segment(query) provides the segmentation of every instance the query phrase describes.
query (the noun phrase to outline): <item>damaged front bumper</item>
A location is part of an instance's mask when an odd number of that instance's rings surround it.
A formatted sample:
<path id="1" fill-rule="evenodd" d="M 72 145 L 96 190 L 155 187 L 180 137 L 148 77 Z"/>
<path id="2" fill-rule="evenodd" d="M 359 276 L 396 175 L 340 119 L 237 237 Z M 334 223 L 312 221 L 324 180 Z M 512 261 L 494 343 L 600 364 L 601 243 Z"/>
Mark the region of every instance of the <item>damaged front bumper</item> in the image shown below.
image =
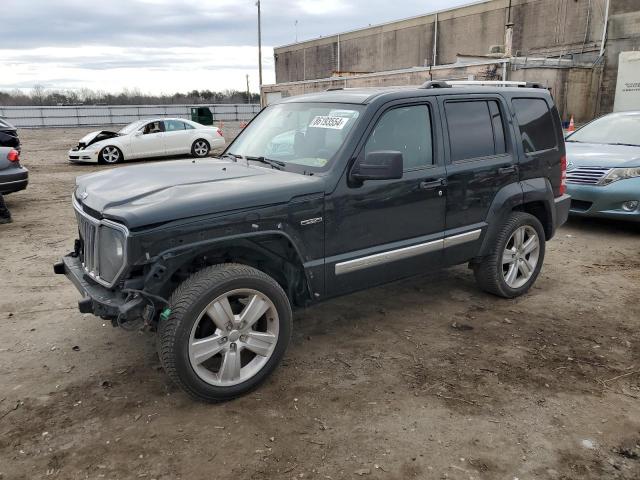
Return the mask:
<path id="1" fill-rule="evenodd" d="M 78 303 L 80 313 L 91 313 L 102 318 L 113 320 L 119 323 L 141 318 L 145 307 L 150 303 L 142 294 L 129 291 L 121 291 L 117 289 L 110 289 L 98 284 L 89 277 L 85 272 L 79 257 L 72 253 L 63 257 L 61 261 L 54 265 L 54 273 L 64 275 L 72 282 L 83 297 Z"/>
<path id="2" fill-rule="evenodd" d="M 90 150 L 81 150 L 76 147 L 68 151 L 68 158 L 70 162 L 79 163 L 98 163 L 98 156 L 99 152 Z"/>

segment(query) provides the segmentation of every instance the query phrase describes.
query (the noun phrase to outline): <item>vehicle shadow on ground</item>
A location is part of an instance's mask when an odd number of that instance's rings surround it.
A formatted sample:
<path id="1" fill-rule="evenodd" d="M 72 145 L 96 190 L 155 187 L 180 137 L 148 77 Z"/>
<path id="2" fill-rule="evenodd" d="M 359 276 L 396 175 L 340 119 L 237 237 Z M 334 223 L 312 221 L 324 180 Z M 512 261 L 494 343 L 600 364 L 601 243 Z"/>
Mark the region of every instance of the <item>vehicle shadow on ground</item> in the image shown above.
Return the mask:
<path id="1" fill-rule="evenodd" d="M 570 217 L 566 225 L 581 231 L 602 234 L 620 233 L 625 234 L 640 234 L 640 222 L 630 222 L 608 219 L 580 217 Z"/>

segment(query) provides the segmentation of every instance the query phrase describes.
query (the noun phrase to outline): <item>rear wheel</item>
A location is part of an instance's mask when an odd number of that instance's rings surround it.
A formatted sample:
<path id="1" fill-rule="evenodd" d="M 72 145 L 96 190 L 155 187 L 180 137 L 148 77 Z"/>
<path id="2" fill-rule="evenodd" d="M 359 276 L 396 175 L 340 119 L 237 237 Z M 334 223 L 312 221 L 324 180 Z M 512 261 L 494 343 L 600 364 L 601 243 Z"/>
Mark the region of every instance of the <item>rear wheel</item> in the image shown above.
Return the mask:
<path id="1" fill-rule="evenodd" d="M 250 391 L 258 386 L 275 368 L 283 357 L 290 339 L 292 326 L 292 312 L 287 296 L 278 283 L 263 272 L 248 266 L 235 264 L 224 264 L 206 268 L 195 274 L 180 285 L 170 299 L 171 314 L 167 320 L 161 320 L 158 330 L 158 345 L 161 362 L 171 379 L 193 397 L 205 401 L 221 401 L 231 399 Z"/>
<path id="2" fill-rule="evenodd" d="M 99 159 L 101 163 L 112 164 L 119 163 L 124 158 L 120 149 L 114 146 L 106 146 L 101 150 L 99 155 Z"/>
<path id="3" fill-rule="evenodd" d="M 536 280 L 542 267 L 545 253 L 545 236 L 543 228 L 539 220 L 533 215 L 522 212 L 513 212 L 509 217 L 498 234 L 490 254 L 474 267 L 475 278 L 481 288 L 490 293 L 507 298 L 514 298 L 527 292 Z"/>
<path id="4" fill-rule="evenodd" d="M 207 141 L 202 139 L 199 139 L 193 142 L 192 149 L 192 155 L 199 158 L 206 157 L 209 153 L 210 149 L 210 145 Z"/>

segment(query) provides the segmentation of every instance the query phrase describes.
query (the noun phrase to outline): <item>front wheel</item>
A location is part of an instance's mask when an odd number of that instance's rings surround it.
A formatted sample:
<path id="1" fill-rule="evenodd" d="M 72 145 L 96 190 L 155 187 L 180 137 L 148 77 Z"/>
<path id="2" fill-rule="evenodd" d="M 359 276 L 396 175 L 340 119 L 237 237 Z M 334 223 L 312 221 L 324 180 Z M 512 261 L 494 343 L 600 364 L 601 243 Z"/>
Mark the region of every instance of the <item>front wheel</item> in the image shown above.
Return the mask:
<path id="1" fill-rule="evenodd" d="M 481 262 L 474 267 L 475 278 L 480 287 L 484 290 L 495 295 L 507 298 L 514 298 L 527 292 L 536 280 L 542 267 L 545 253 L 545 235 L 541 222 L 534 216 L 524 212 L 513 212 L 508 218 L 496 238 L 492 249 L 488 256 L 484 257 Z"/>
<path id="2" fill-rule="evenodd" d="M 210 150 L 210 146 L 207 141 L 202 139 L 198 139 L 193 143 L 192 148 L 192 155 L 196 157 L 201 158 L 205 157 L 209 154 Z"/>
<path id="3" fill-rule="evenodd" d="M 121 153 L 120 149 L 114 146 L 105 146 L 100 152 L 99 157 L 100 163 L 113 164 L 119 163 L 123 158 L 122 151 Z"/>
<path id="4" fill-rule="evenodd" d="M 164 369 L 173 381 L 194 398 L 210 402 L 227 400 L 237 397 L 254 389 L 274 370 L 283 357 L 291 337 L 292 325 L 292 314 L 289 300 L 280 286 L 273 278 L 252 267 L 236 264 L 221 264 L 201 270 L 182 283 L 171 296 L 170 305 L 171 313 L 167 319 L 161 319 L 158 329 L 158 352 Z"/>

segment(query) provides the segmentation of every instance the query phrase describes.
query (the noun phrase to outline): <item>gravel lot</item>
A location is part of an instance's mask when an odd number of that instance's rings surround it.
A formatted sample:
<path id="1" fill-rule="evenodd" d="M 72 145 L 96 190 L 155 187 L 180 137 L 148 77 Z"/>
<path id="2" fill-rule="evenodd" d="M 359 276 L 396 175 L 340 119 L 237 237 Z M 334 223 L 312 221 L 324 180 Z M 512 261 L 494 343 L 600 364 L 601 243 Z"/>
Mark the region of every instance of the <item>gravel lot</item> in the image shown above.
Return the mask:
<path id="1" fill-rule="evenodd" d="M 77 310 L 78 293 L 66 279 L 52 274 L 52 263 L 72 248 L 76 225 L 69 199 L 75 176 L 105 168 L 67 164 L 65 151 L 90 129 L 22 130 L 23 162 L 32 172 L 28 190 L 7 197 L 15 222 L 0 229 L 0 479 L 62 478 L 229 479 L 331 479 L 354 478 L 405 479 L 640 479 L 640 226 L 572 219 L 548 246 L 547 262 L 535 287 L 526 297 L 509 301 L 479 293 L 467 268 L 459 267 L 345 297 L 296 313 L 293 341 L 284 363 L 259 390 L 238 400 L 220 405 L 196 404 L 169 382 L 159 366 L 153 334 L 125 332 Z"/>

